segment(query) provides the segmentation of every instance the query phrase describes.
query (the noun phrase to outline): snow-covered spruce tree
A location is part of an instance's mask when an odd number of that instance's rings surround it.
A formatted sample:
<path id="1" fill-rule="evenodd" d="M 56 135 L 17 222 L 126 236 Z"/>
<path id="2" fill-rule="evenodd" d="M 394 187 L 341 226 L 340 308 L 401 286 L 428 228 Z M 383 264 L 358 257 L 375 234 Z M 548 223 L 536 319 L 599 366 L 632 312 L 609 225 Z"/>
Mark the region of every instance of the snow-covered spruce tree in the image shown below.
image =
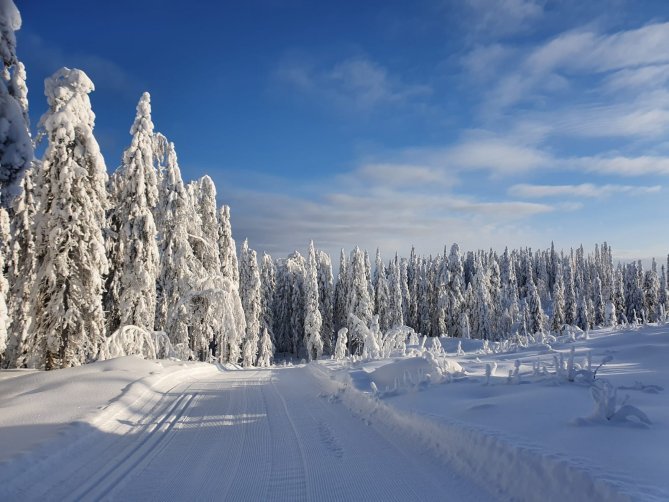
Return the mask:
<path id="1" fill-rule="evenodd" d="M 218 230 L 218 242 L 221 265 L 223 276 L 229 279 L 238 285 L 239 283 L 239 273 L 235 242 L 232 236 L 230 217 L 230 210 L 229 206 L 223 206 L 219 209 L 218 218 L 219 225 Z"/>
<path id="2" fill-rule="evenodd" d="M 216 193 L 216 188 L 214 182 L 209 176 L 206 175 L 197 181 L 197 197 L 194 201 L 196 211 L 199 215 L 200 227 L 199 232 L 196 238 L 192 238 L 192 246 L 195 254 L 202 265 L 203 273 L 208 277 L 220 276 L 222 268 L 218 241 L 219 231 L 219 224 L 217 216 Z"/>
<path id="3" fill-rule="evenodd" d="M 108 326 L 111 333 L 124 325 L 133 325 L 149 331 L 153 331 L 155 319 L 156 299 L 156 281 L 159 271 L 159 256 L 153 211 L 158 201 L 158 191 L 153 152 L 153 127 L 149 93 L 143 93 L 138 104 L 136 116 L 130 132 L 132 136 L 131 144 L 124 153 L 123 162 L 115 179 L 115 190 L 113 194 L 113 206 L 110 217 L 114 225 L 118 225 L 117 246 L 118 251 L 113 255 L 111 279 L 107 284 L 112 298 L 117 297 L 118 304 L 111 307 L 108 317 Z"/>
<path id="4" fill-rule="evenodd" d="M 5 250 L 10 239 L 9 226 L 9 220 L 6 209 L 0 207 L 0 237 L 0 247 L 2 250 L 0 253 L 0 363 L 1 367 L 5 366 L 8 333 L 8 329 L 10 322 L 10 318 L 8 317 L 7 300 L 9 285 L 4 273 L 5 267 Z"/>
<path id="5" fill-rule="evenodd" d="M 490 340 L 493 334 L 492 329 L 491 322 L 491 300 L 489 292 L 490 286 L 488 280 L 488 276 L 479 258 L 475 264 L 476 271 L 472 279 L 473 301 L 473 310 L 470 312 L 472 320 L 472 333 L 475 338 Z"/>
<path id="6" fill-rule="evenodd" d="M 382 332 L 386 332 L 390 328 L 389 317 L 389 288 L 384 264 L 381 258 L 380 250 L 378 248 L 376 254 L 374 280 L 373 278 L 375 293 L 375 306 L 374 311 L 379 317 L 379 325 Z"/>
<path id="7" fill-rule="evenodd" d="M 30 167 L 33 156 L 33 149 L 29 129 L 27 92 L 25 68 L 16 56 L 16 41 L 15 32 L 21 28 L 21 15 L 12 0 L 3 0 L 0 4 L 0 54 L 3 64 L 3 70 L 0 76 L 0 203 L 5 207 L 9 207 L 11 199 L 17 189 L 16 185 L 23 171 Z"/>
<path id="8" fill-rule="evenodd" d="M 334 339 L 334 321 L 333 317 L 334 309 L 334 297 L 335 293 L 334 289 L 332 268 L 330 256 L 323 251 L 317 251 L 318 273 L 318 290 L 319 308 L 322 320 L 321 335 L 323 342 L 323 352 L 331 355 L 334 351 L 335 340 Z"/>
<path id="9" fill-rule="evenodd" d="M 494 339 L 498 339 L 502 338 L 504 334 L 501 329 L 500 321 L 503 310 L 502 305 L 501 274 L 496 253 L 490 257 L 487 274 L 490 300 L 489 326 Z"/>
<path id="10" fill-rule="evenodd" d="M 26 367 L 29 363 L 28 359 L 34 356 L 34 344 L 28 335 L 31 321 L 30 312 L 30 297 L 35 278 L 36 265 L 35 258 L 35 245 L 34 226 L 35 214 L 37 209 L 36 205 L 33 181 L 33 170 L 38 166 L 26 170 L 20 182 L 20 190 L 13 202 L 14 217 L 11 222 L 11 228 L 8 276 L 10 287 L 8 306 L 11 323 L 9 328 L 6 367 Z"/>
<path id="11" fill-rule="evenodd" d="M 273 344 L 275 343 L 274 326 L 274 316 L 276 284 L 276 268 L 272 258 L 269 254 L 264 253 L 260 272 L 261 292 L 261 328 L 266 329 Z"/>
<path id="12" fill-rule="evenodd" d="M 159 240 L 160 260 L 160 270 L 157 283 L 159 284 L 156 312 L 155 328 L 166 332 L 179 355 L 184 357 L 189 347 L 188 324 L 188 306 L 181 301 L 196 287 L 196 263 L 188 239 L 188 230 L 190 218 L 190 204 L 179 168 L 174 145 L 170 143 L 166 168 L 161 180 L 160 197 L 161 204 L 160 211 L 164 229 Z"/>
<path id="13" fill-rule="evenodd" d="M 418 294 L 420 275 L 419 264 L 420 260 L 413 246 L 412 247 L 407 265 L 407 281 L 409 293 L 408 300 L 408 314 L 405 318 L 405 323 L 415 330 L 419 331 L 419 310 L 418 312 L 419 303 Z"/>
<path id="14" fill-rule="evenodd" d="M 318 273 L 315 249 L 312 240 L 309 247 L 309 255 L 306 267 L 304 285 L 304 343 L 309 361 L 320 358 L 323 352 L 323 342 L 321 337 L 322 319 L 319 308 L 318 287 Z"/>
<path id="15" fill-rule="evenodd" d="M 271 366 L 273 360 L 274 354 L 274 348 L 268 329 L 264 326 L 262 336 L 260 340 L 259 352 L 257 366 L 260 367 L 267 367 Z"/>
<path id="16" fill-rule="evenodd" d="M 240 295 L 246 319 L 246 333 L 243 344 L 242 355 L 242 363 L 244 367 L 253 366 L 256 362 L 258 351 L 258 343 L 260 335 L 261 313 L 261 296 L 260 273 L 258 268 L 256 252 L 248 248 L 248 242 L 246 239 L 243 244 L 242 249 L 240 272 Z"/>
<path id="17" fill-rule="evenodd" d="M 593 318 L 592 322 L 594 326 L 602 326 L 605 322 L 605 305 L 602 292 L 602 284 L 601 280 L 598 275 L 594 280 L 593 295 L 594 302 L 593 303 L 594 309 L 593 314 Z"/>
<path id="18" fill-rule="evenodd" d="M 348 276 L 348 263 L 344 249 L 341 249 L 340 254 L 340 264 L 337 282 L 335 288 L 335 297 L 334 312 L 333 316 L 335 330 L 338 334 L 341 328 L 346 326 L 348 311 L 348 293 L 349 289 Z"/>
<path id="19" fill-rule="evenodd" d="M 657 322 L 659 315 L 659 299 L 658 301 L 660 286 L 659 277 L 658 277 L 656 264 L 653 258 L 651 270 L 646 271 L 644 275 L 644 281 L 643 285 L 644 295 L 644 308 L 648 315 L 650 322 Z"/>
<path id="20" fill-rule="evenodd" d="M 565 302 L 564 287 L 561 269 L 558 266 L 553 292 L 553 309 L 551 319 L 551 331 L 556 334 L 560 334 L 565 324 Z"/>
<path id="21" fill-rule="evenodd" d="M 447 322 L 449 333 L 455 336 L 463 336 L 459 329 L 462 326 L 460 312 L 461 314 L 464 301 L 463 292 L 464 294 L 463 266 L 462 260 L 458 244 L 453 244 L 451 248 L 448 260 L 449 266 L 449 277 L 450 281 L 448 286 L 449 296 L 449 304 Z"/>
<path id="22" fill-rule="evenodd" d="M 532 334 L 544 332 L 544 325 L 545 315 L 543 311 L 539 294 L 533 280 L 529 278 L 527 285 L 528 292 L 527 303 L 529 311 L 529 323 L 528 328 Z"/>
<path id="23" fill-rule="evenodd" d="M 349 285 L 350 289 L 348 299 L 348 326 L 351 337 L 349 340 L 349 346 L 351 354 L 358 355 L 362 348 L 363 341 L 354 337 L 356 325 L 355 321 L 351 319 L 350 315 L 352 314 L 363 323 L 368 326 L 372 318 L 372 311 L 373 305 L 369 295 L 369 289 L 365 268 L 365 261 L 364 254 L 357 246 L 351 254 L 349 274 L 350 278 Z"/>
<path id="24" fill-rule="evenodd" d="M 48 139 L 48 145 L 36 184 L 40 189 L 40 201 L 36 215 L 36 262 L 38 266 L 31 303 L 33 320 L 31 330 L 39 347 L 40 359 L 38 366 L 50 369 L 74 366 L 96 358 L 105 335 L 104 318 L 101 299 L 103 286 L 102 275 L 108 270 L 102 231 L 107 203 L 105 164 L 93 134 L 94 118 L 88 94 L 95 88 L 89 78 L 81 70 L 62 68 L 44 82 L 49 109 L 39 122 Z"/>
<path id="25" fill-rule="evenodd" d="M 590 326 L 590 322 L 591 316 L 588 306 L 588 302 L 584 295 L 579 300 L 576 320 L 576 324 L 581 330 L 585 331 L 589 330 Z"/>
<path id="26" fill-rule="evenodd" d="M 410 292 L 408 286 L 408 263 L 406 259 L 400 259 L 400 285 L 402 293 L 402 316 L 403 324 L 407 324 L 408 322 L 410 307 Z"/>
<path id="27" fill-rule="evenodd" d="M 403 325 L 403 306 L 401 275 L 400 262 L 396 254 L 394 260 L 390 263 L 389 270 L 389 291 L 388 314 L 388 324 L 389 328 Z"/>
<path id="28" fill-rule="evenodd" d="M 572 260 L 568 257 L 565 264 L 564 271 L 565 293 L 565 324 L 572 325 L 576 324 L 577 312 L 577 300 L 574 279 L 573 264 Z"/>

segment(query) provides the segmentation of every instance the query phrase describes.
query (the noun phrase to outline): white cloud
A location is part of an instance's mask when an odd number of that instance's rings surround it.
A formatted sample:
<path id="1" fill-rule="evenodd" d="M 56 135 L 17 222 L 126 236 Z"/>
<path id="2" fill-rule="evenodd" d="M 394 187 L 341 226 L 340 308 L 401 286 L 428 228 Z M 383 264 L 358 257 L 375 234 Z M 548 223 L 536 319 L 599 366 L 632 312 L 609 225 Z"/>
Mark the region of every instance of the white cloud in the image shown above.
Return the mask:
<path id="1" fill-rule="evenodd" d="M 420 185 L 433 184 L 441 187 L 454 185 L 457 181 L 455 176 L 443 170 L 428 166 L 412 164 L 373 163 L 363 165 L 354 172 L 355 176 L 357 180 L 363 180 L 377 185 L 399 188 Z"/>
<path id="2" fill-rule="evenodd" d="M 503 36 L 510 35 L 527 30 L 531 24 L 543 15 L 543 2 L 534 0 L 466 0 L 466 4 L 474 18 L 474 29 L 478 32 L 490 36 Z"/>
<path id="3" fill-rule="evenodd" d="M 617 194 L 640 195 L 659 192 L 662 187 L 658 185 L 650 186 L 616 185 L 612 184 L 601 185 L 597 185 L 589 183 L 574 185 L 548 185 L 516 184 L 509 188 L 508 192 L 510 196 L 522 198 L 574 197 L 581 198 L 602 198 Z"/>
<path id="4" fill-rule="evenodd" d="M 595 172 L 601 174 L 616 175 L 632 177 L 633 176 L 656 175 L 669 175 L 669 158 L 665 157 L 647 156 L 631 157 L 617 156 L 613 157 L 599 156 L 591 156 L 565 161 L 575 167 L 584 169 L 589 172 Z"/>
<path id="5" fill-rule="evenodd" d="M 284 60 L 275 71 L 275 77 L 280 81 L 293 87 L 297 90 L 313 97 L 326 100 L 346 109 L 352 108 L 356 110 L 369 111 L 383 105 L 398 105 L 429 95 L 432 90 L 427 84 L 409 84 L 394 76 L 385 67 L 364 57 L 355 57 L 338 62 L 330 68 L 319 68 L 297 60 Z"/>
<path id="6" fill-rule="evenodd" d="M 593 31 L 577 30 L 566 32 L 531 50 L 521 57 L 488 93 L 484 109 L 487 113 L 496 113 L 519 103 L 536 100 L 545 95 L 570 89 L 571 76 L 592 76 L 600 80 L 603 73 L 620 72 L 604 81 L 602 88 L 612 91 L 646 82 L 666 80 L 667 69 L 646 68 L 669 63 L 669 52 L 664 49 L 669 45 L 669 23 L 655 23 L 636 29 L 610 34 L 600 34 Z M 473 52 L 468 56 L 476 61 L 477 53 Z M 492 48 L 493 53 L 503 49 Z"/>
<path id="7" fill-rule="evenodd" d="M 452 148 L 447 150 L 445 157 L 448 162 L 461 169 L 479 169 L 488 170 L 498 174 L 511 174 L 528 171 L 546 166 L 552 161 L 548 155 L 532 147 L 514 143 L 508 140 L 497 138 L 489 138 L 466 141 Z"/>

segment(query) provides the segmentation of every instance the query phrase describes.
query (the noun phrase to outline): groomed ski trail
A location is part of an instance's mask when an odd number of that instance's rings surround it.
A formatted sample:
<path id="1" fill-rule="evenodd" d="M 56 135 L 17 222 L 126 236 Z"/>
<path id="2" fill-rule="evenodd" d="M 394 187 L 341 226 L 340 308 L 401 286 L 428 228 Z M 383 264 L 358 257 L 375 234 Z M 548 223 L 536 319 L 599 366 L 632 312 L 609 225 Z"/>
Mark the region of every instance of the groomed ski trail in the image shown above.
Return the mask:
<path id="1" fill-rule="evenodd" d="M 19 457 L 4 471 L 21 474 L 6 478 L 0 473 L 0 498 L 8 500 L 219 500 L 307 501 L 312 500 L 492 500 L 491 495 L 407 438 L 399 437 L 356 416 L 340 402 L 324 393 L 318 381 L 306 366 L 254 370 L 222 371 L 192 378 L 156 398 L 118 414 L 101 429 L 90 427 L 43 446 L 39 454 Z"/>

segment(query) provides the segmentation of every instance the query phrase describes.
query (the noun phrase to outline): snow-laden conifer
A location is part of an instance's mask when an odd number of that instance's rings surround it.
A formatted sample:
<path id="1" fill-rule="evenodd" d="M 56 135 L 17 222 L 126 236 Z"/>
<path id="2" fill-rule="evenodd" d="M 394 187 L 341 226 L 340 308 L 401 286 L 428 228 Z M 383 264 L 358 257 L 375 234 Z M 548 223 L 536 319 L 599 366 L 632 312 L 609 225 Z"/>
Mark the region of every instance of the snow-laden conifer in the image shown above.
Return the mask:
<path id="1" fill-rule="evenodd" d="M 8 328 L 10 324 L 10 319 L 8 315 L 7 301 L 7 297 L 9 289 L 9 285 L 4 273 L 5 267 L 5 261 L 6 251 L 10 239 L 9 224 L 9 218 L 6 210 L 0 207 L 0 365 L 5 366 L 5 361 L 7 357 L 6 353 L 8 337 Z"/>
<path id="2" fill-rule="evenodd" d="M 349 283 L 350 290 L 348 292 L 348 313 L 349 317 L 348 321 L 349 332 L 354 336 L 354 323 L 351 319 L 351 313 L 364 324 L 368 326 L 372 318 L 373 303 L 369 295 L 369 289 L 366 271 L 364 252 L 357 247 L 351 253 L 349 274 L 350 278 Z M 362 348 L 361 340 L 357 340 L 352 337 L 350 343 L 351 354 L 357 354 Z"/>
<path id="3" fill-rule="evenodd" d="M 170 142 L 165 171 L 161 181 L 160 213 L 164 228 L 159 241 L 160 255 L 160 272 L 158 277 L 159 291 L 157 302 L 155 327 L 168 333 L 172 345 L 178 348 L 179 353 L 184 354 L 189 347 L 188 328 L 188 305 L 181 302 L 197 285 L 195 258 L 188 240 L 188 230 L 190 214 L 190 204 L 181 175 L 174 146 Z"/>
<path id="4" fill-rule="evenodd" d="M 274 332 L 274 311 L 275 303 L 274 299 L 276 290 L 276 268 L 273 258 L 268 254 L 264 252 L 260 271 L 261 293 L 261 328 L 266 329 L 273 344 L 275 339 Z"/>
<path id="5" fill-rule="evenodd" d="M 49 369 L 77 365 L 96 358 L 105 333 L 101 296 L 103 286 L 102 275 L 108 270 L 102 232 L 107 202 L 106 187 L 107 175 L 103 159 L 93 133 L 94 119 L 88 94 L 95 88 L 89 78 L 80 70 L 64 68 L 45 81 L 45 88 L 49 109 L 39 122 L 48 139 L 48 145 L 36 184 L 40 189 L 40 201 L 36 216 L 36 261 L 38 266 L 32 299 L 33 321 L 31 329 L 40 348 L 40 366 Z"/>
<path id="6" fill-rule="evenodd" d="M 243 342 L 242 359 L 243 366 L 247 367 L 255 365 L 258 353 L 258 343 L 260 335 L 261 319 L 261 294 L 260 275 L 257 262 L 256 252 L 248 248 L 248 241 L 245 239 L 242 249 L 240 272 L 240 296 L 245 315 L 246 323 L 246 334 Z"/>
<path id="7" fill-rule="evenodd" d="M 235 242 L 232 236 L 230 217 L 230 210 L 229 206 L 223 206 L 219 209 L 218 218 L 218 242 L 222 273 L 224 277 L 229 279 L 238 285 L 239 283 L 239 273 Z"/>
<path id="8" fill-rule="evenodd" d="M 390 328 L 389 315 L 389 288 L 385 266 L 381 258 L 380 250 L 377 248 L 375 264 L 374 280 L 373 278 L 375 294 L 374 297 L 375 304 L 374 311 L 378 316 L 380 329 L 384 332 Z"/>
<path id="9" fill-rule="evenodd" d="M 108 281 L 109 294 L 116 305 L 112 305 L 109 313 L 110 319 L 108 323 L 111 332 L 121 326 L 133 325 L 149 331 L 154 329 L 156 302 L 156 281 L 159 271 L 159 258 L 156 229 L 153 212 L 158 200 L 158 191 L 153 152 L 153 126 L 149 93 L 144 93 L 138 103 L 136 116 L 130 132 L 132 136 L 131 144 L 124 153 L 123 162 L 114 180 L 113 207 L 110 217 L 112 224 L 118 226 L 118 234 L 112 237 L 116 242 L 116 251 L 113 255 L 111 281 Z"/>
<path id="10" fill-rule="evenodd" d="M 316 254 L 313 242 L 311 240 L 309 248 L 309 255 L 306 267 L 304 286 L 304 343 L 309 361 L 317 359 L 323 354 L 323 341 L 321 337 L 322 319 L 319 307 L 318 288 L 318 267 L 316 259 Z"/>
<path id="11" fill-rule="evenodd" d="M 37 210 L 33 180 L 33 167 L 26 170 L 20 182 L 20 190 L 13 202 L 14 217 L 11 222 L 11 228 L 8 276 L 10 291 L 8 306 L 11 323 L 9 329 L 8 344 L 6 365 L 12 367 L 23 367 L 29 365 L 34 354 L 34 342 L 29 338 L 31 318 L 30 311 L 30 297 L 35 278 L 36 267 L 34 225 L 35 215 Z"/>
<path id="12" fill-rule="evenodd" d="M 554 285 L 553 296 L 553 309 L 551 319 L 551 331 L 555 333 L 561 333 L 566 322 L 565 319 L 565 306 L 564 283 L 561 271 L 558 267 L 558 271 Z"/>
<path id="13" fill-rule="evenodd" d="M 16 56 L 16 41 L 15 32 L 21 28 L 21 15 L 12 0 L 3 0 L 0 4 L 0 57 L 3 63 L 3 69 L 0 75 L 0 193 L 1 203 L 7 208 L 17 188 L 16 183 L 20 178 L 21 174 L 29 167 L 33 157 L 33 148 L 29 129 L 27 92 L 25 68 Z"/>
<path id="14" fill-rule="evenodd" d="M 317 251 L 318 279 L 318 290 L 319 308 L 322 320 L 321 335 L 323 342 L 323 352 L 331 355 L 334 351 L 334 321 L 333 317 L 334 311 L 334 298 L 335 294 L 333 280 L 333 276 L 331 260 L 329 255 L 323 251 Z"/>
<path id="15" fill-rule="evenodd" d="M 388 297 L 388 312 L 387 319 L 389 327 L 390 328 L 401 326 L 404 324 L 403 319 L 403 301 L 400 262 L 396 254 L 394 259 L 390 264 L 388 278 L 388 288 L 389 292 Z"/>
<path id="16" fill-rule="evenodd" d="M 265 327 L 263 327 L 263 333 L 260 339 L 259 351 L 258 358 L 257 367 L 267 367 L 271 366 L 273 360 L 274 354 L 274 348 L 268 329 Z"/>
<path id="17" fill-rule="evenodd" d="M 338 277 L 335 289 L 335 295 L 334 314 L 333 314 L 335 330 L 339 333 L 339 330 L 346 325 L 348 312 L 348 293 L 349 287 L 348 264 L 346 255 L 344 249 L 340 249 L 340 263 Z"/>

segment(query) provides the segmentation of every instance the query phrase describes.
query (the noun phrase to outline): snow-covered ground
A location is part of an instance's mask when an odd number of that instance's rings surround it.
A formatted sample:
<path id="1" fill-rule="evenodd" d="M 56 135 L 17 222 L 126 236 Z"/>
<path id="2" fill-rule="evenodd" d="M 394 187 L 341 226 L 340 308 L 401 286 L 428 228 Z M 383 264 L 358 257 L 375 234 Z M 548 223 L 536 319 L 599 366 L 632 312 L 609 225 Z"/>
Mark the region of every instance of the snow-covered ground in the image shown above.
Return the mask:
<path id="1" fill-rule="evenodd" d="M 669 481 L 666 461 L 669 442 L 669 403 L 666 392 L 669 387 L 669 326 L 647 326 L 628 330 L 596 330 L 588 338 L 571 341 L 566 337 L 554 343 L 493 353 L 478 340 L 462 340 L 459 356 L 457 339 L 440 339 L 446 355 L 432 350 L 436 357 L 458 363 L 464 371 L 435 379 L 431 360 L 435 356 L 423 351 L 429 357 L 401 357 L 379 361 L 360 361 L 352 364 L 329 361 L 323 364 L 334 381 L 339 382 L 338 395 L 349 394 L 348 403 L 358 413 L 393 423 L 408 430 L 416 439 L 460 466 L 466 472 L 474 472 L 489 488 L 498 492 L 502 497 L 549 500 L 626 500 L 669 500 Z M 624 408 L 610 420 L 597 415 L 589 375 L 577 369 L 588 367 L 589 352 L 592 371 L 605 359 L 612 359 L 597 371 L 595 389 L 603 389 L 609 383 L 612 390 L 617 388 L 617 401 L 611 412 Z M 574 382 L 569 381 L 568 364 L 572 346 L 574 350 Z M 374 406 L 353 395 L 359 391 L 375 400 Z M 562 354 L 564 372 L 557 376 L 555 361 L 559 365 Z M 489 380 L 486 375 L 487 366 L 493 371 Z M 516 360 L 521 364 L 515 376 Z M 652 423 L 644 424 L 646 416 Z"/>
<path id="2" fill-rule="evenodd" d="M 648 326 L 633 330 L 592 332 L 589 339 L 569 340 L 493 353 L 476 340 L 459 340 L 441 339 L 440 344 L 409 347 L 406 356 L 373 361 L 322 360 L 315 364 L 248 369 L 125 357 L 71 369 L 48 372 L 0 371 L 0 500 L 70 499 L 163 500 L 210 499 L 273 500 L 668 500 L 666 448 L 669 443 L 669 404 L 665 395 L 669 380 L 669 326 Z M 604 359 L 613 358 L 597 371 L 595 388 L 617 387 L 618 403 L 609 411 L 638 409 L 644 413 L 620 413 L 611 420 L 595 416 L 587 353 L 591 352 L 591 371 Z M 564 370 L 556 376 L 555 361 L 563 354 Z M 575 354 L 573 369 L 568 358 L 573 346 Z"/>
<path id="3" fill-rule="evenodd" d="M 159 364 L 128 357 L 73 369 L 8 376 L 3 381 L 0 402 L 11 414 L 3 416 L 0 444 L 15 436 L 18 443 L 29 442 L 24 448 L 16 444 L 0 466 L 0 500 L 443 500 L 444 493 L 458 500 L 486 500 L 490 496 L 470 479 L 434 457 L 406 437 L 395 435 L 393 430 L 358 418 L 341 402 L 322 390 L 321 380 L 305 365 L 268 369 L 229 369 L 204 364 Z M 54 418 L 51 409 L 68 408 Z M 31 437 L 33 430 L 44 430 L 39 438 Z M 18 449 L 28 450 L 16 456 Z"/>

